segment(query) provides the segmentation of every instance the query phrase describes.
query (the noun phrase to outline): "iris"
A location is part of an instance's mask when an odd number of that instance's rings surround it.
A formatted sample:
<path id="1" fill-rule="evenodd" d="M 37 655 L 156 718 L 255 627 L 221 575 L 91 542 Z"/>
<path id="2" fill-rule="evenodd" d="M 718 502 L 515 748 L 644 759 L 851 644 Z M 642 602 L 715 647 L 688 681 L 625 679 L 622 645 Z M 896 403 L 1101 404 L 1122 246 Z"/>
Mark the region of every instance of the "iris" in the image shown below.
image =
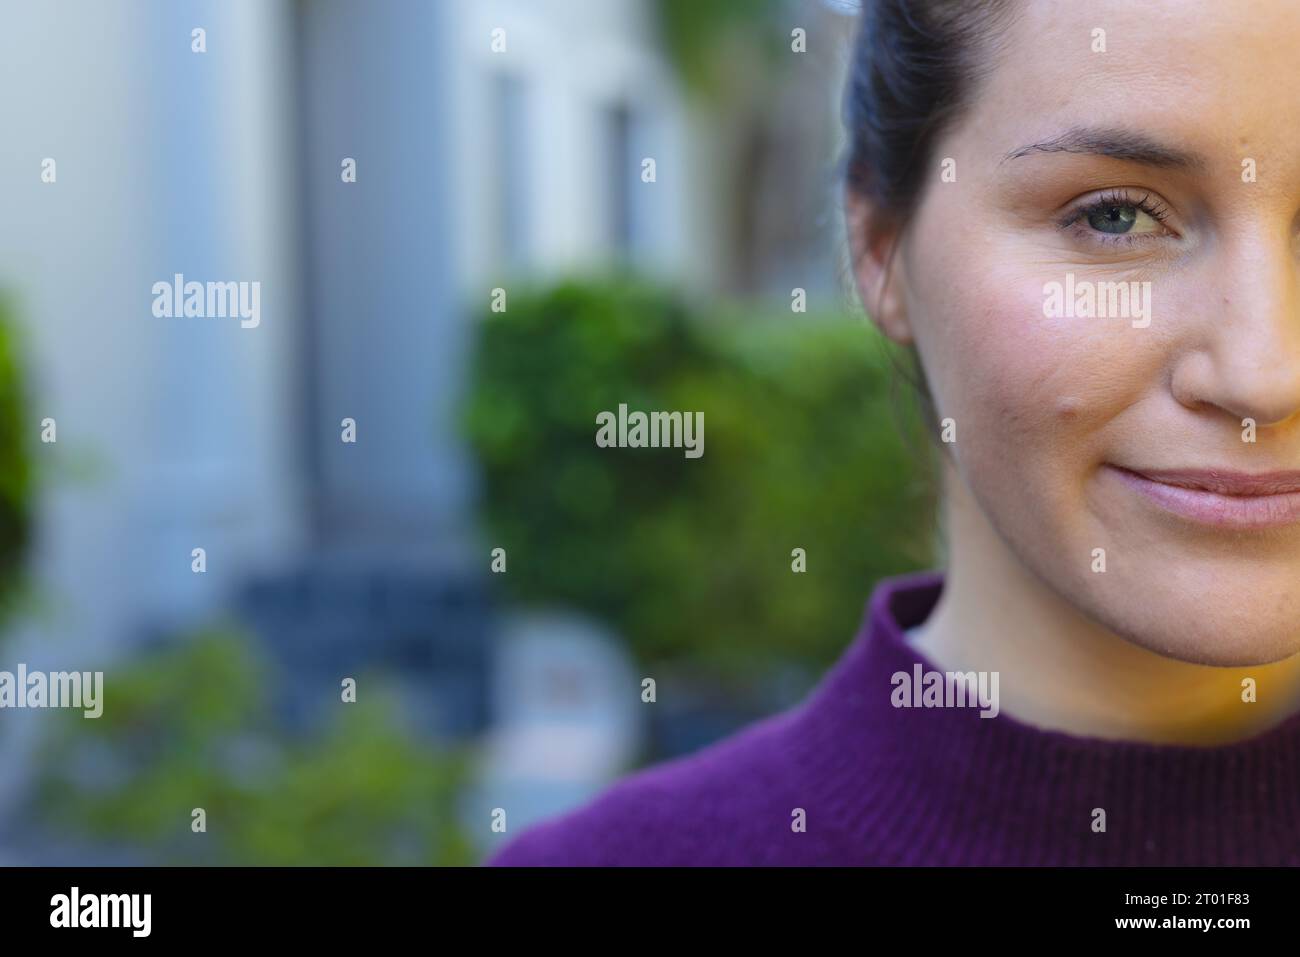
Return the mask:
<path id="1" fill-rule="evenodd" d="M 1137 219 L 1137 207 L 1116 205 L 1103 207 L 1088 214 L 1088 221 L 1090 226 L 1098 231 L 1116 234 L 1127 233 Z"/>

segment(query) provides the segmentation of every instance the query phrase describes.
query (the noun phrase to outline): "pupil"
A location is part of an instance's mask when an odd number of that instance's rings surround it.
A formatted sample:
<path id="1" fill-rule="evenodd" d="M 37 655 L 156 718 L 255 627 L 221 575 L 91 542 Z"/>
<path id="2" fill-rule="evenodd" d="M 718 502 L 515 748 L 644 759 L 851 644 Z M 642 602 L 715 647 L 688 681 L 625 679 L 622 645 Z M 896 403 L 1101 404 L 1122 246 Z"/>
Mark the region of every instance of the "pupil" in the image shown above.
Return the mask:
<path id="1" fill-rule="evenodd" d="M 1124 233 L 1128 231 L 1136 220 L 1137 210 L 1134 206 L 1118 205 L 1103 207 L 1089 215 L 1089 223 L 1093 228 L 1103 232 L 1112 233 Z"/>

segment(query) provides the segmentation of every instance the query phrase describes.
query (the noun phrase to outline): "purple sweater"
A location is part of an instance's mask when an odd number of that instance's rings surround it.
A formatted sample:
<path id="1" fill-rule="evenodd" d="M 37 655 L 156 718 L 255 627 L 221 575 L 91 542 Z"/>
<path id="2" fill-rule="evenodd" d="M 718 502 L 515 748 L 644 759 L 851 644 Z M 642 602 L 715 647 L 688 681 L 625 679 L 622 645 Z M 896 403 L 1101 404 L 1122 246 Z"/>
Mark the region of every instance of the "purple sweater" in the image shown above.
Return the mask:
<path id="1" fill-rule="evenodd" d="M 1005 714 L 981 718 L 979 707 L 895 707 L 894 673 L 939 670 L 907 643 L 903 630 L 924 621 L 943 587 L 939 573 L 919 573 L 882 581 L 871 598 L 865 625 L 843 655 L 801 703 L 690 755 L 634 772 L 575 810 L 532 826 L 497 850 L 486 862 L 495 865 L 1300 865 L 1300 714 L 1238 745 L 1206 748 L 1107 741 L 1034 728 Z"/>

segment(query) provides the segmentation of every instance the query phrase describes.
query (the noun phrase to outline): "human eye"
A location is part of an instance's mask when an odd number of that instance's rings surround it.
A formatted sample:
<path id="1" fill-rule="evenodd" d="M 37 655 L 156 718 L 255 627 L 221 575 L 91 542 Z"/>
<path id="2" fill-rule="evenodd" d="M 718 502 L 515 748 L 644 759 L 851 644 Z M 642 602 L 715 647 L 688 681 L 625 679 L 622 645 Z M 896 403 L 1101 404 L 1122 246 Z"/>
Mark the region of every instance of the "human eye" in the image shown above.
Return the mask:
<path id="1" fill-rule="evenodd" d="M 1168 206 L 1152 193 L 1144 191 L 1111 190 L 1089 196 L 1073 206 L 1058 222 L 1058 227 L 1073 233 L 1086 241 L 1102 243 L 1130 243 L 1146 241 L 1174 235 L 1168 224 L 1170 214 Z"/>

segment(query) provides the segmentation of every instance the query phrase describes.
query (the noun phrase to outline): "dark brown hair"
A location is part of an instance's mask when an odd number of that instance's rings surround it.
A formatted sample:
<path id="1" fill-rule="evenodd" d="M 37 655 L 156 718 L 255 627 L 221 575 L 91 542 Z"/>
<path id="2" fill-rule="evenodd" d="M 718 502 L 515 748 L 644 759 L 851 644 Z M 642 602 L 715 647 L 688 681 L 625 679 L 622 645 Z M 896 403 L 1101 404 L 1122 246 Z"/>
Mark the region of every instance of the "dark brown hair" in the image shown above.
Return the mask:
<path id="1" fill-rule="evenodd" d="M 965 106 L 988 65 L 991 42 L 1011 5 L 1009 0 L 864 0 L 845 98 L 843 114 L 849 137 L 845 179 L 849 188 L 872 201 L 880 211 L 904 223 L 914 210 L 931 168 L 935 141 Z"/>
<path id="2" fill-rule="evenodd" d="M 989 65 L 991 49 L 1011 7 L 1011 0 L 864 0 L 843 105 L 843 116 L 849 143 L 844 168 L 846 189 L 872 203 L 874 223 L 895 226 L 900 233 L 913 216 L 929 177 L 937 176 L 933 154 L 936 141 L 970 100 L 974 88 Z M 917 391 L 930 434 L 938 434 L 932 398 L 914 348 L 910 350 L 912 369 L 906 373 Z"/>

